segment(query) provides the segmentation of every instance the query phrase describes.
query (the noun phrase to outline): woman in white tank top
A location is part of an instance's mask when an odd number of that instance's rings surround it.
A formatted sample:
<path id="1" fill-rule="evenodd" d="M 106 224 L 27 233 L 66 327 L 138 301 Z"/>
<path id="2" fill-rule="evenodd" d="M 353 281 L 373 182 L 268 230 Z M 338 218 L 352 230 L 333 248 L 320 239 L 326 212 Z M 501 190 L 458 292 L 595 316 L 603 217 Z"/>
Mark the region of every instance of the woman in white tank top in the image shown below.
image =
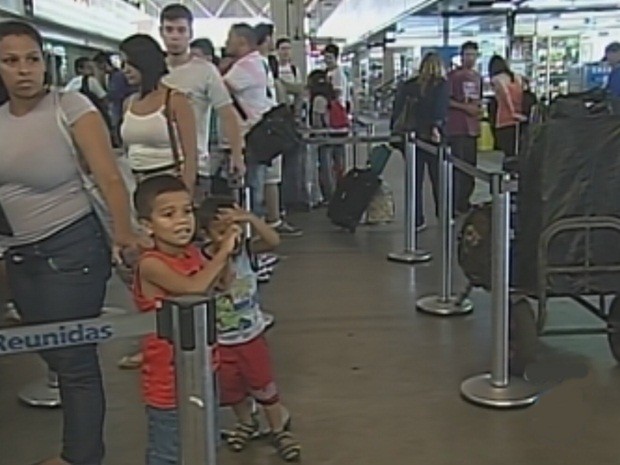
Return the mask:
<path id="1" fill-rule="evenodd" d="M 164 54 L 157 42 L 148 35 L 138 34 L 128 38 L 121 43 L 120 48 L 123 64 L 122 69 L 130 85 L 136 85 L 141 90 L 126 101 L 121 133 L 131 167 L 138 181 L 146 177 L 166 173 L 177 174 L 181 176 L 189 191 L 193 192 L 196 181 L 197 169 L 197 140 L 194 115 L 190 102 L 186 96 L 165 86 L 160 80 L 167 72 Z M 171 138 L 168 126 L 168 117 L 172 123 L 173 137 Z M 176 145 L 178 160 L 172 149 Z"/>
<path id="2" fill-rule="evenodd" d="M 154 39 L 146 35 L 136 34 L 121 42 L 120 49 L 123 62 L 122 69 L 130 85 L 138 86 L 140 91 L 126 100 L 124 107 L 124 115 L 121 127 L 121 135 L 131 168 L 138 182 L 148 177 L 166 173 L 181 176 L 190 193 L 193 194 L 197 173 L 197 142 L 195 118 L 190 102 L 185 95 L 169 88 L 161 83 L 161 79 L 167 72 L 164 53 Z M 138 368 L 142 362 L 142 353 L 123 356 L 118 365 L 126 369 Z M 178 150 L 178 162 L 175 156 L 168 126 L 167 114 L 172 123 L 175 144 Z"/>

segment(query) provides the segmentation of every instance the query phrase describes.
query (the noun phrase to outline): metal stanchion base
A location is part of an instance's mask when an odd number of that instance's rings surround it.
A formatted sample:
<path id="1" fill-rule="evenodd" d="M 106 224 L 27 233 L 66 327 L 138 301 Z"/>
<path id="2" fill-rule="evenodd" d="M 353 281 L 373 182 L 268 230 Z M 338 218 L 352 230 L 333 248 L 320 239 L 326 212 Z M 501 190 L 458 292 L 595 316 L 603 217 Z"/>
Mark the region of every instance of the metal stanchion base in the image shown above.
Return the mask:
<path id="1" fill-rule="evenodd" d="M 473 403 L 486 407 L 506 409 L 527 407 L 535 403 L 538 399 L 540 391 L 538 387 L 533 385 L 522 379 L 516 378 L 510 378 L 509 383 L 506 387 L 496 387 L 491 384 L 491 374 L 483 374 L 468 379 L 461 384 L 461 394 L 467 400 Z"/>
<path id="2" fill-rule="evenodd" d="M 388 260 L 396 262 L 410 264 L 427 262 L 431 260 L 433 255 L 429 252 L 418 250 L 413 251 L 393 252 L 387 255 Z"/>
<path id="3" fill-rule="evenodd" d="M 18 397 L 22 402 L 31 407 L 44 408 L 57 408 L 61 406 L 60 392 L 57 385 L 53 384 L 46 378 L 31 383 L 27 385 L 19 392 Z"/>
<path id="4" fill-rule="evenodd" d="M 41 408 L 58 408 L 62 406 L 57 381 L 46 378 L 31 383 L 25 386 L 18 394 L 19 400 L 30 407 Z M 119 308 L 107 307 L 102 308 L 102 317 L 112 317 L 122 315 L 128 313 L 124 310 Z"/>
<path id="5" fill-rule="evenodd" d="M 434 315 L 443 316 L 452 316 L 470 314 L 473 310 L 473 303 L 468 299 L 460 299 L 454 296 L 444 300 L 443 298 L 437 295 L 431 295 L 419 299 L 417 303 L 417 309 L 421 312 Z"/>

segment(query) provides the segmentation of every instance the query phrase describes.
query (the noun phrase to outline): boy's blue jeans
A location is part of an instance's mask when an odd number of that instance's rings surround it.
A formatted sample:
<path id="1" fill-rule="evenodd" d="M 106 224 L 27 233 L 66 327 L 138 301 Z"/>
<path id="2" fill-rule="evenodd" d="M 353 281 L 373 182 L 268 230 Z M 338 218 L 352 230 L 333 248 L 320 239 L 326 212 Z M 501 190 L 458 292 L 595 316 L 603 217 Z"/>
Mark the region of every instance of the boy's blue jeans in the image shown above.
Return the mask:
<path id="1" fill-rule="evenodd" d="M 146 408 L 147 413 L 148 433 L 146 456 L 146 465 L 177 465 L 178 461 L 179 447 L 179 435 L 177 409 L 160 409 L 148 406 Z"/>

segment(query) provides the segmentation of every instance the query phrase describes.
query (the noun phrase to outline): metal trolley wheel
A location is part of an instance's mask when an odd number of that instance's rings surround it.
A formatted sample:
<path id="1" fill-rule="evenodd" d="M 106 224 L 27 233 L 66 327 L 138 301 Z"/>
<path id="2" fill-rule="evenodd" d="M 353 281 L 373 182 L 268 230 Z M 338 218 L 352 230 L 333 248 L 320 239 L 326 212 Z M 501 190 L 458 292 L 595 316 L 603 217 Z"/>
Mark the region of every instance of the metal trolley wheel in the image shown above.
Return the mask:
<path id="1" fill-rule="evenodd" d="M 608 341 L 612 354 L 616 361 L 620 363 L 620 296 L 616 296 L 611 303 L 609 310 L 607 322 L 608 322 Z"/>
<path id="2" fill-rule="evenodd" d="M 528 365 L 535 361 L 537 352 L 538 342 L 538 334 L 536 320 L 534 310 L 527 298 L 520 296 L 515 296 L 511 298 L 510 314 L 510 373 L 516 376 L 523 376 Z M 620 302 L 618 315 L 620 324 Z M 619 344 L 619 354 L 620 352 L 620 342 Z"/>

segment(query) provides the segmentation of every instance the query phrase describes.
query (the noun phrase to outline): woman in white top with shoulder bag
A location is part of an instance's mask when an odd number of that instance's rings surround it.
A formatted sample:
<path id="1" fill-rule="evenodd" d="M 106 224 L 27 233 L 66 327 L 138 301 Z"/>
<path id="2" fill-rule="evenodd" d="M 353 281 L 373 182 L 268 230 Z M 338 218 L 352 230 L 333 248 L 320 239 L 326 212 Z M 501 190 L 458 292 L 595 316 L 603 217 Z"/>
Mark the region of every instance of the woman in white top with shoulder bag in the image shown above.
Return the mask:
<path id="1" fill-rule="evenodd" d="M 130 85 L 139 86 L 139 92 L 128 98 L 125 104 L 123 121 L 121 127 L 121 135 L 131 168 L 138 183 L 148 177 L 163 174 L 172 174 L 181 177 L 191 194 L 195 190 L 197 172 L 197 160 L 198 154 L 195 116 L 189 100 L 185 95 L 162 84 L 161 80 L 168 72 L 163 51 L 154 39 L 146 35 L 138 34 L 125 39 L 119 46 L 123 62 L 122 69 Z M 119 367 L 125 369 L 134 369 L 140 367 L 142 360 L 141 353 L 121 357 Z"/>
<path id="2" fill-rule="evenodd" d="M 139 92 L 128 99 L 125 105 L 124 119 L 121 128 L 121 134 L 132 170 L 138 182 L 146 177 L 167 173 L 180 176 L 190 192 L 194 191 L 197 172 L 197 140 L 194 113 L 188 98 L 183 94 L 164 85 L 161 80 L 168 72 L 163 51 L 154 39 L 147 35 L 137 34 L 124 40 L 120 46 L 123 63 L 122 69 L 130 85 L 139 86 Z"/>
<path id="3" fill-rule="evenodd" d="M 101 115 L 88 99 L 79 93 L 50 90 L 45 81 L 46 69 L 41 35 L 32 25 L 19 21 L 2 21 L 0 25 L 0 181 L 0 245 L 4 246 L 8 279 L 12 294 L 25 324 L 52 323 L 99 317 L 104 302 L 111 263 L 110 249 L 137 248 L 141 240 L 132 229 L 128 193 L 110 145 L 110 139 Z M 96 344 L 66 347 L 48 341 L 38 347 L 54 349 L 41 351 L 40 355 L 58 376 L 62 402 L 63 434 L 60 456 L 39 463 L 42 465 L 101 465 L 104 454 L 103 436 L 105 411 L 105 396 Z M 104 225 L 96 213 L 81 171 L 91 174 L 112 219 L 111 225 Z M 38 425 L 32 425 L 30 434 L 36 438 Z M 106 237 L 106 226 L 110 226 L 110 238 Z"/>

